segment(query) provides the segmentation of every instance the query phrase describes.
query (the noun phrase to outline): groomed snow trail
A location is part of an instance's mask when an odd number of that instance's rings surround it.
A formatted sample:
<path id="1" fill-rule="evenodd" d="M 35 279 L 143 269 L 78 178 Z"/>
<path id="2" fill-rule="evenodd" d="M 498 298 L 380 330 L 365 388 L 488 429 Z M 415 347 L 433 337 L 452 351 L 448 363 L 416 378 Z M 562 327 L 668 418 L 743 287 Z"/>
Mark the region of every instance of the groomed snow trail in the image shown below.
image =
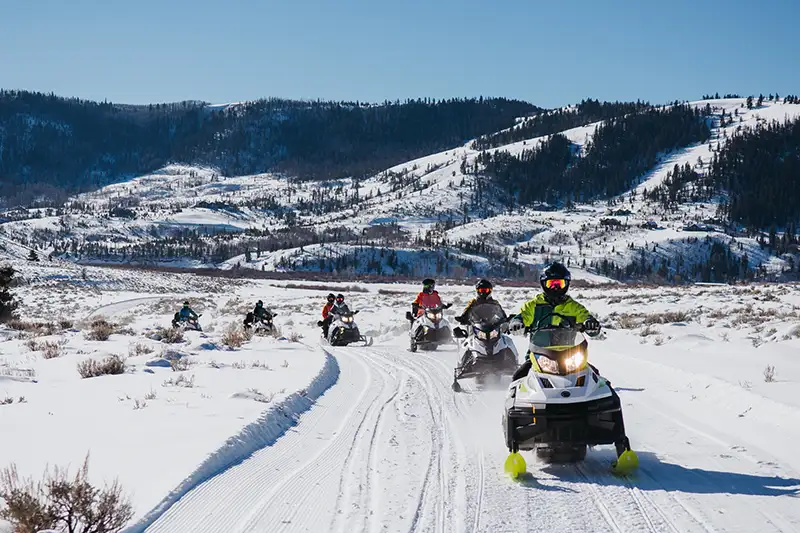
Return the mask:
<path id="1" fill-rule="evenodd" d="M 501 473 L 506 452 L 500 422 L 504 390 L 474 390 L 467 381 L 465 393 L 455 394 L 450 389 L 454 351 L 410 354 L 399 342 L 395 345 L 327 349 L 337 358 L 341 371 L 340 378 L 299 421 L 298 425 L 272 445 L 196 488 L 175 504 L 147 531 L 160 532 L 410 532 L 517 532 L 521 531 L 630 532 L 800 531 L 800 479 L 792 471 L 762 457 L 764 452 L 732 450 L 728 441 L 684 420 L 678 411 L 625 387 L 639 373 L 615 383 L 621 391 L 628 430 L 642 460 L 639 474 L 629 479 L 618 479 L 608 472 L 614 453 L 608 446 L 592 450 L 580 465 L 541 465 L 527 452 L 530 476 L 515 483 Z"/>

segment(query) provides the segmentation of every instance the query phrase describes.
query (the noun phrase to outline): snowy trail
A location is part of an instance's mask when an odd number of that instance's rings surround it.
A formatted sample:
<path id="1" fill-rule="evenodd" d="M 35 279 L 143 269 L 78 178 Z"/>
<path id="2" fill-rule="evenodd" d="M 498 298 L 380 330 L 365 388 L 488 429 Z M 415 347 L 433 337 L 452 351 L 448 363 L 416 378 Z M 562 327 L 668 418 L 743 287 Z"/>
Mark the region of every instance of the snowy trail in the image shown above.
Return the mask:
<path id="1" fill-rule="evenodd" d="M 629 479 L 618 479 L 608 472 L 614 451 L 605 447 L 591 451 L 581 465 L 542 465 L 526 454 L 532 476 L 515 483 L 502 475 L 502 464 L 507 454 L 503 443 L 500 417 L 504 390 L 473 390 L 467 382 L 464 394 L 451 392 L 453 351 L 410 354 L 401 344 L 330 349 L 341 367 L 340 381 L 324 394 L 291 431 L 272 445 L 191 491 L 147 531 L 159 532 L 354 531 L 375 532 L 586 531 L 635 532 L 800 531 L 800 480 L 788 462 L 765 455 L 760 449 L 740 450 L 723 435 L 685 419 L 680 410 L 645 390 L 629 388 L 646 368 L 627 368 L 615 383 L 621 390 L 629 433 L 642 461 L 639 474 Z M 602 358 L 601 370 L 612 359 Z"/>

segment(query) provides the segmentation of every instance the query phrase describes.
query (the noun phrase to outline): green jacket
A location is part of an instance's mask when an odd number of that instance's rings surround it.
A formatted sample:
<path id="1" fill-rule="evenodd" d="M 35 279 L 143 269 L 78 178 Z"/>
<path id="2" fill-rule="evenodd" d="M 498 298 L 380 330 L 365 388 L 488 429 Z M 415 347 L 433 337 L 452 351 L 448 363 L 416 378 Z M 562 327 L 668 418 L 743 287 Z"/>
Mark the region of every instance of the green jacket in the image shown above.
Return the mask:
<path id="1" fill-rule="evenodd" d="M 577 323 L 582 323 L 592 315 L 585 307 L 568 296 L 563 302 L 555 306 L 549 303 L 545 298 L 544 294 L 539 294 L 534 298 L 523 305 L 520 314 L 524 324 L 527 327 L 538 326 L 541 320 L 547 315 L 551 313 L 557 313 L 566 316 L 575 317 Z M 550 324 L 557 325 L 562 321 L 560 317 L 553 316 L 546 319 Z"/>

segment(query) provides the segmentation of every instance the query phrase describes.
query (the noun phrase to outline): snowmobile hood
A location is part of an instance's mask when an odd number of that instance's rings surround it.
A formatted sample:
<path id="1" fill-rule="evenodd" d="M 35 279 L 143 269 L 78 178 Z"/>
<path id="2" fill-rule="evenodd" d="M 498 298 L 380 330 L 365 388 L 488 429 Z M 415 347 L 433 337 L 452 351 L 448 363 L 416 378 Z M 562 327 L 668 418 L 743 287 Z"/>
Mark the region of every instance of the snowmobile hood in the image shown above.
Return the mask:
<path id="1" fill-rule="evenodd" d="M 512 399 L 515 407 L 527 407 L 548 404 L 563 404 L 587 402 L 611 396 L 612 392 L 606 380 L 589 368 L 585 369 L 579 372 L 563 376 L 536 372 L 533 370 L 526 376 L 510 384 L 507 398 Z"/>

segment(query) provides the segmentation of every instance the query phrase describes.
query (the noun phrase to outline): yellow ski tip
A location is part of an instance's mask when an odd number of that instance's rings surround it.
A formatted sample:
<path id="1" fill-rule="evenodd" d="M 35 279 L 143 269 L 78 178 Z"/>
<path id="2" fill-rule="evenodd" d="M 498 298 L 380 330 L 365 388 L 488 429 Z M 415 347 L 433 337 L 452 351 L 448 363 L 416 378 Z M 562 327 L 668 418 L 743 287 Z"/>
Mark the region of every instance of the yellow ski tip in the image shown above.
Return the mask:
<path id="1" fill-rule="evenodd" d="M 637 454 L 631 450 L 626 450 L 621 454 L 617 460 L 612 466 L 612 470 L 614 474 L 625 476 L 636 470 L 639 466 L 639 460 Z"/>
<path id="2" fill-rule="evenodd" d="M 521 475 L 526 473 L 527 467 L 525 459 L 517 452 L 510 454 L 506 460 L 504 466 L 504 470 L 512 479 L 516 479 Z"/>

